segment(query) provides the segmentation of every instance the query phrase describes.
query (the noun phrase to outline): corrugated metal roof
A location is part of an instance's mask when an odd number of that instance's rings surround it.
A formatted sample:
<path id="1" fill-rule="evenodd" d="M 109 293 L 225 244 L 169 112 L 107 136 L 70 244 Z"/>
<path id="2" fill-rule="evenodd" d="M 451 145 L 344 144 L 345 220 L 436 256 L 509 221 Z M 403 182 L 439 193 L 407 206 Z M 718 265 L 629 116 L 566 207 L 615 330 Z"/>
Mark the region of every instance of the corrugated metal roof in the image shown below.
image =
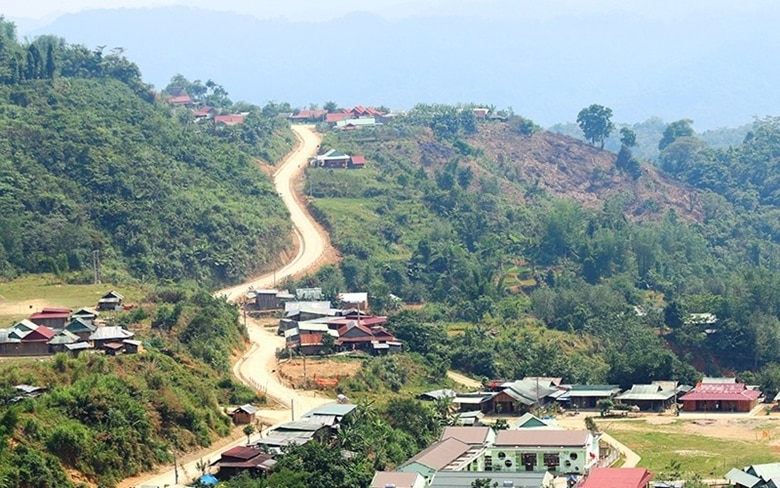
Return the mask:
<path id="1" fill-rule="evenodd" d="M 49 341 L 48 343 L 53 345 L 66 344 L 77 342 L 81 339 L 78 336 L 67 330 L 62 330 Z"/>
<path id="2" fill-rule="evenodd" d="M 250 404 L 245 404 L 241 406 L 236 408 L 233 413 L 239 412 L 240 411 L 249 414 L 255 414 L 258 410 L 259 409 Z"/>
<path id="3" fill-rule="evenodd" d="M 121 340 L 134 337 L 134 333 L 126 330 L 118 326 L 106 326 L 104 327 L 98 327 L 89 337 L 90 340 Z"/>
<path id="4" fill-rule="evenodd" d="M 316 415 L 327 415 L 344 416 L 349 414 L 357 408 L 357 405 L 353 404 L 345 404 L 332 403 L 323 405 L 312 410 L 303 415 L 303 417 L 308 417 Z"/>
<path id="5" fill-rule="evenodd" d="M 377 471 L 374 476 L 370 488 L 385 488 L 391 485 L 397 488 L 413 488 L 424 485 L 424 481 L 421 475 L 415 472 L 404 472 L 392 471 L 388 472 L 382 471 Z"/>
<path id="6" fill-rule="evenodd" d="M 780 463 L 767 463 L 763 464 L 756 464 L 750 466 L 745 469 L 746 472 L 752 473 L 761 478 L 765 481 L 769 481 L 771 479 L 780 479 Z"/>
<path id="7" fill-rule="evenodd" d="M 486 472 L 464 471 L 437 471 L 428 486 L 430 488 L 470 488 L 475 480 L 487 478 L 491 481 L 490 487 L 496 482 L 499 487 L 505 486 L 504 481 L 512 481 L 512 488 L 538 488 L 544 486 L 552 486 L 553 476 L 548 472 Z"/>
<path id="8" fill-rule="evenodd" d="M 484 426 L 485 427 L 448 426 L 443 429 L 440 439 L 454 438 L 471 445 L 482 445 L 487 441 L 492 430 L 490 427 Z"/>
<path id="9" fill-rule="evenodd" d="M 663 401 L 667 400 L 675 396 L 676 392 L 675 390 L 663 390 L 660 385 L 653 384 L 649 385 L 633 385 L 631 389 L 615 397 L 619 400 L 638 401 L 653 401 L 651 400 Z"/>
<path id="10" fill-rule="evenodd" d="M 738 485 L 746 487 L 751 488 L 762 482 L 760 478 L 740 470 L 736 468 L 732 468 L 724 477 L 726 479 Z"/>
<path id="11" fill-rule="evenodd" d="M 466 453 L 471 449 L 470 445 L 454 438 L 448 438 L 436 442 L 407 461 L 404 466 L 417 462 L 436 470 L 442 469 Z"/>

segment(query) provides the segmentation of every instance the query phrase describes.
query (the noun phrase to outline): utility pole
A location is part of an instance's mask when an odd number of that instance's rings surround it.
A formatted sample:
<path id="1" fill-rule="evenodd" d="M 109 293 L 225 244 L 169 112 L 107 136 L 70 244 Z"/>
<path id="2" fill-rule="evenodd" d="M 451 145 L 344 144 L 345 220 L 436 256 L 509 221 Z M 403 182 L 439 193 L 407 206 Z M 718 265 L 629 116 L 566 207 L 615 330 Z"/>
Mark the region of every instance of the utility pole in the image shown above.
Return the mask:
<path id="1" fill-rule="evenodd" d="M 102 280 L 100 267 L 100 251 L 97 249 L 92 251 L 92 260 L 94 275 L 94 284 L 100 284 Z"/>
<path id="2" fill-rule="evenodd" d="M 174 437 L 174 443 L 173 454 L 174 464 L 175 484 L 178 485 L 179 483 L 178 463 L 177 460 L 177 443 Z"/>

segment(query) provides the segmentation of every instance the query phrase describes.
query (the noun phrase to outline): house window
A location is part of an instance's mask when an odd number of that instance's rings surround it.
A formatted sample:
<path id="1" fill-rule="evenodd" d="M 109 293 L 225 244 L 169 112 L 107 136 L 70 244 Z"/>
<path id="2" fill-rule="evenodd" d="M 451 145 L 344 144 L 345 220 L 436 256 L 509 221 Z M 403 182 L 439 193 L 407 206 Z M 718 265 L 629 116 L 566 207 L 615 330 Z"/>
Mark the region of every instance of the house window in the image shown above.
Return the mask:
<path id="1" fill-rule="evenodd" d="M 484 460 L 485 462 L 485 468 L 484 466 L 485 471 L 492 471 L 492 456 L 488 455 L 486 455 Z"/>
<path id="2" fill-rule="evenodd" d="M 549 469 L 553 470 L 557 469 L 560 464 L 560 453 L 544 453 L 543 457 L 544 459 L 544 463 Z"/>
<path id="3" fill-rule="evenodd" d="M 574 461 L 578 459 L 578 454 L 574 452 L 572 452 L 569 457 L 570 457 L 571 460 Z"/>
<path id="4" fill-rule="evenodd" d="M 537 457 L 536 453 L 521 453 L 521 459 L 522 463 L 526 470 L 527 471 L 532 471 L 537 463 Z"/>

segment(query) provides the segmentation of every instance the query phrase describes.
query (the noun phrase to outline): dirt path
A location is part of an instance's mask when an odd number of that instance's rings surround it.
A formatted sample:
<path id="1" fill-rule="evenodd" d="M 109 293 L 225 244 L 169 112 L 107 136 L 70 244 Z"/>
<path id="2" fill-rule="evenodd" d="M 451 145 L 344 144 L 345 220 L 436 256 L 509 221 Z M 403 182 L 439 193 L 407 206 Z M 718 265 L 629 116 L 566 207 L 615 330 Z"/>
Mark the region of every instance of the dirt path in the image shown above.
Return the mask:
<path id="1" fill-rule="evenodd" d="M 296 276 L 312 269 L 323 262 L 328 255 L 334 255 L 327 232 L 319 225 L 309 213 L 300 197 L 295 191 L 295 182 L 301 174 L 308 163 L 308 158 L 316 154 L 322 137 L 315 132 L 313 126 L 292 125 L 292 129 L 299 141 L 298 147 L 290 153 L 274 174 L 275 187 L 290 212 L 293 231 L 299 244 L 296 256 L 282 268 L 235 286 L 219 290 L 214 294 L 226 296 L 231 301 L 240 297 L 251 287 L 257 289 L 270 288 L 288 276 Z"/>
<path id="2" fill-rule="evenodd" d="M 235 300 L 245 294 L 250 287 L 257 289 L 269 288 L 288 276 L 295 276 L 311 270 L 331 259 L 335 254 L 325 230 L 311 217 L 302 201 L 295 191 L 295 182 L 302 172 L 311 156 L 316 155 L 321 139 L 312 126 L 291 126 L 300 143 L 274 173 L 275 186 L 291 215 L 292 228 L 298 245 L 296 256 L 282 268 L 235 286 L 219 290 L 214 294 L 226 296 L 228 300 Z M 279 403 L 284 408 L 260 410 L 257 416 L 267 424 L 272 425 L 298 418 L 307 411 L 332 400 L 310 392 L 291 389 L 280 382 L 276 374 L 276 350 L 284 346 L 283 339 L 268 331 L 257 322 L 247 318 L 247 326 L 251 347 L 236 363 L 233 368 L 234 374 L 246 384 Z M 196 466 L 200 461 L 214 462 L 223 451 L 248 441 L 242 433 L 238 438 L 235 430 L 230 438 L 221 440 L 212 446 L 189 454 L 178 463 L 178 482 L 182 485 L 200 474 Z M 154 473 L 127 479 L 118 485 L 119 488 L 130 488 L 143 485 L 154 486 L 175 486 L 177 474 L 173 466 L 162 466 Z M 258 439 L 261 434 L 257 432 L 251 440 Z"/>
<path id="3" fill-rule="evenodd" d="M 447 372 L 447 376 L 454 381 L 459 384 L 472 389 L 480 389 L 482 386 L 481 382 L 475 380 L 457 372 L 451 370 Z"/>

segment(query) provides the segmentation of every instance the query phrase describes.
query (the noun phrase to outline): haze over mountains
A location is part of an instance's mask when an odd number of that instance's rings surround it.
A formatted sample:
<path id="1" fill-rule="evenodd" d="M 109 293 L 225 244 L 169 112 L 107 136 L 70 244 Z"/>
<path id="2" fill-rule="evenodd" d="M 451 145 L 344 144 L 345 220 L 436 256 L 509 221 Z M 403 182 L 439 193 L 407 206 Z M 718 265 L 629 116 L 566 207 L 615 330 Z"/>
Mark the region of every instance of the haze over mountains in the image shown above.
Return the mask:
<path id="1" fill-rule="evenodd" d="M 574 120 L 579 109 L 595 102 L 612 108 L 616 122 L 638 122 L 657 115 L 668 121 L 691 118 L 697 130 L 746 124 L 755 116 L 780 114 L 780 94 L 773 85 L 780 75 L 774 54 L 780 46 L 780 32 L 775 28 L 780 7 L 770 4 L 757 8 L 676 12 L 608 10 L 552 15 L 523 15 L 523 5 L 496 0 L 477 7 L 467 2 L 454 3 L 450 8 L 390 20 L 375 13 L 356 13 L 320 22 L 281 19 L 261 20 L 253 16 L 183 7 L 95 10 L 63 15 L 48 25 L 19 33 L 31 37 L 49 33 L 89 46 L 123 47 L 127 56 L 139 65 L 145 79 L 161 90 L 176 72 L 190 79 L 213 80 L 223 85 L 233 99 L 262 104 L 273 99 L 301 106 L 333 100 L 342 105 L 385 105 L 395 109 L 406 109 L 419 102 L 476 102 L 510 108 L 544 126 Z"/>

